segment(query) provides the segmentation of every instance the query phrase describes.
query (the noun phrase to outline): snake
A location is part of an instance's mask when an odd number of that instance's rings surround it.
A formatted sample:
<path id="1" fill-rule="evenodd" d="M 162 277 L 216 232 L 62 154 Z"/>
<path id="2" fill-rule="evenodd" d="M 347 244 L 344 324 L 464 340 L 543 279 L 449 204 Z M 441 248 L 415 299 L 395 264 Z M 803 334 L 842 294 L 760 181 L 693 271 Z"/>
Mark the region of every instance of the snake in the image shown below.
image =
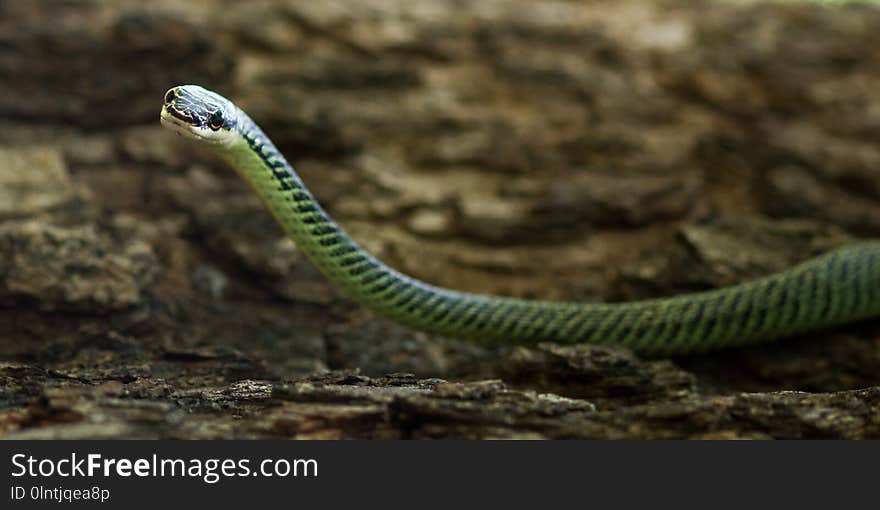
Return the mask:
<path id="1" fill-rule="evenodd" d="M 677 295 L 625 302 L 564 302 L 502 297 L 459 291 L 430 284 L 394 270 L 361 247 L 329 216 L 271 140 L 245 112 L 220 94 L 197 85 L 179 85 L 166 91 L 160 117 L 161 123 L 180 135 L 198 141 L 226 162 L 248 183 L 277 222 L 321 273 L 350 299 L 395 322 L 430 334 L 488 344 L 513 345 L 552 342 L 559 344 L 603 344 L 621 346 L 643 356 L 674 356 L 769 341 L 880 316 L 880 241 L 863 241 L 847 244 L 778 272 L 731 286 Z"/>

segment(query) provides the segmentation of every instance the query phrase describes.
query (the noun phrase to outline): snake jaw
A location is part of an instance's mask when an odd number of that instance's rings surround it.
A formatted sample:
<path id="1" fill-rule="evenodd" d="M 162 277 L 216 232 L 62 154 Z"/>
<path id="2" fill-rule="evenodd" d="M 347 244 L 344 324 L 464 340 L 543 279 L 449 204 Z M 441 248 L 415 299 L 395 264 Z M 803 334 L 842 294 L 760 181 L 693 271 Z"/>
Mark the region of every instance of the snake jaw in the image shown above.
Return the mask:
<path id="1" fill-rule="evenodd" d="M 203 133 L 204 130 L 180 120 L 174 116 L 163 106 L 160 116 L 160 123 L 174 131 L 177 135 L 211 143 L 221 143 Z"/>

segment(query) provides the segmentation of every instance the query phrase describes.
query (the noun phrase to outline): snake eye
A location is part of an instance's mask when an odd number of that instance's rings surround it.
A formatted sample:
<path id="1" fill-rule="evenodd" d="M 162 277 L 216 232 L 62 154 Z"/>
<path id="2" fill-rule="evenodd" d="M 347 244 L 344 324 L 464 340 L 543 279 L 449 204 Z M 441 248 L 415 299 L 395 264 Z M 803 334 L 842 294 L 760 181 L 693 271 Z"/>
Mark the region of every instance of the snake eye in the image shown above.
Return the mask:
<path id="1" fill-rule="evenodd" d="M 174 91 L 174 89 L 169 89 L 166 93 L 164 99 L 165 104 L 170 103 L 175 99 L 176 95 Z"/>
<path id="2" fill-rule="evenodd" d="M 224 121 L 222 113 L 220 110 L 213 112 L 210 116 L 208 120 L 208 125 L 212 130 L 216 131 L 220 129 L 223 125 Z"/>

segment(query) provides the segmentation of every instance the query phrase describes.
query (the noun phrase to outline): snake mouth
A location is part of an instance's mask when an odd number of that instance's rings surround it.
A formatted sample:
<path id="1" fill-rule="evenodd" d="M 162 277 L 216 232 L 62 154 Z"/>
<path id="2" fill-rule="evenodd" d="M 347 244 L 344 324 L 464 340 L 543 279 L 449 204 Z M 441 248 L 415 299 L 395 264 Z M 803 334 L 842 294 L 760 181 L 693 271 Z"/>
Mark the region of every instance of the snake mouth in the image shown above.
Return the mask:
<path id="1" fill-rule="evenodd" d="M 163 115 L 167 114 L 187 124 L 194 126 L 199 124 L 200 119 L 192 115 L 189 115 L 181 111 L 170 104 L 163 105 Z"/>
<path id="2" fill-rule="evenodd" d="M 167 106 L 163 106 L 160 116 L 160 123 L 168 127 L 174 131 L 179 135 L 195 138 L 199 140 L 213 143 L 217 143 L 216 139 L 206 136 L 200 132 L 198 128 L 191 123 L 192 119 L 182 114 L 176 110 Z"/>

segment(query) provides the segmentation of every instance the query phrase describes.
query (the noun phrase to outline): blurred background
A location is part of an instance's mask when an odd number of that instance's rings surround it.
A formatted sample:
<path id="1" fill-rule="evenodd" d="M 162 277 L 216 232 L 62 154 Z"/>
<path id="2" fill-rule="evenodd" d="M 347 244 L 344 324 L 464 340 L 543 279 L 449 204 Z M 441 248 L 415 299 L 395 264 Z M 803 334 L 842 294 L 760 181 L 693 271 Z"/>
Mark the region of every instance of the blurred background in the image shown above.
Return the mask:
<path id="1" fill-rule="evenodd" d="M 735 420 L 739 392 L 810 391 L 827 400 L 835 392 L 880 385 L 880 331 L 869 323 L 770 346 L 670 361 L 645 361 L 619 349 L 551 346 L 495 349 L 424 335 L 383 320 L 348 302 L 304 259 L 234 173 L 158 125 L 164 90 L 184 82 L 203 85 L 231 98 L 264 128 L 329 212 L 366 248 L 393 267 L 432 283 L 469 291 L 524 297 L 584 301 L 632 300 L 725 286 L 779 270 L 835 246 L 880 232 L 880 11 L 870 2 L 773 2 L 662 0 L 299 1 L 0 1 L 0 396 L 0 434 L 25 437 L 396 437 L 406 436 L 500 437 L 693 437 L 703 435 L 856 437 L 880 433 L 876 418 L 833 422 Z M 444 397 L 456 402 L 488 395 L 478 420 L 466 409 L 440 420 L 457 429 L 415 427 L 441 412 L 406 392 L 437 384 L 436 378 L 468 381 Z M 521 416 L 578 416 L 592 425 L 553 421 L 484 425 L 502 394 L 522 404 Z M 360 412 L 310 408 L 301 402 L 368 403 Z M 734 399 L 712 420 L 697 412 L 718 396 Z M 346 390 L 378 387 L 403 391 L 394 397 L 352 396 Z M 650 410 L 693 404 L 661 425 Z M 561 394 L 569 403 L 530 401 L 536 392 Z M 505 399 L 498 416 L 519 416 Z M 801 414 L 768 397 L 789 418 Z"/>

